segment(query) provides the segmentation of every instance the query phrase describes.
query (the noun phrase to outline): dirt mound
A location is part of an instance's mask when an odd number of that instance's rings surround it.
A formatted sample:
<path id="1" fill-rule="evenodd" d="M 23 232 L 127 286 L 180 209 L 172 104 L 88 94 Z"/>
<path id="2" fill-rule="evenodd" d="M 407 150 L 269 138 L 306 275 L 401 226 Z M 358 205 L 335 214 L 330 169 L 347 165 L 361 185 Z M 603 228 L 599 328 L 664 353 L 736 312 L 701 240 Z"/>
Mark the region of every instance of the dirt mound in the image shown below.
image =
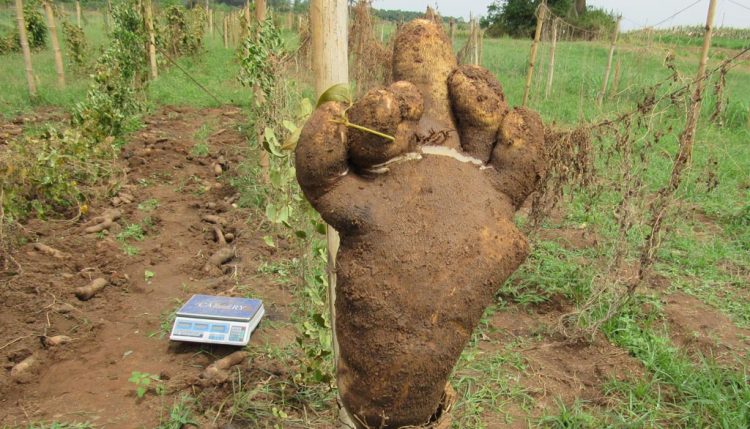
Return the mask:
<path id="1" fill-rule="evenodd" d="M 680 292 L 676 292 L 662 298 L 664 305 L 663 309 L 670 327 L 670 336 L 676 344 L 691 353 L 695 353 L 716 358 L 720 361 L 732 364 L 737 362 L 737 359 L 743 359 L 750 350 L 750 330 L 739 328 L 725 315 L 694 297 Z"/>

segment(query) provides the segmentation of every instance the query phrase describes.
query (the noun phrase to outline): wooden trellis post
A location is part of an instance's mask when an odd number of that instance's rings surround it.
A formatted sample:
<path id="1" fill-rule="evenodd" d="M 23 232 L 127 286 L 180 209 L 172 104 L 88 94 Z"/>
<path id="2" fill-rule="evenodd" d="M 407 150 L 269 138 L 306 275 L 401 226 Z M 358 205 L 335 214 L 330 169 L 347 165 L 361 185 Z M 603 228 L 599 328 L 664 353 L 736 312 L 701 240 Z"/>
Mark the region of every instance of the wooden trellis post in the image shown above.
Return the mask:
<path id="1" fill-rule="evenodd" d="M 619 33 L 620 30 L 621 16 L 617 20 L 615 26 L 614 32 L 612 36 L 612 41 L 610 47 L 607 66 L 606 68 L 601 91 L 598 98 L 598 104 L 601 105 L 605 96 L 607 89 L 611 70 L 615 51 Z"/>
<path id="2" fill-rule="evenodd" d="M 619 86 L 621 78 L 621 71 L 622 61 L 619 57 L 615 66 L 615 70 L 613 80 L 610 96 L 611 98 L 616 96 L 619 90 Z"/>
<path id="3" fill-rule="evenodd" d="M 346 0 L 310 0 L 310 24 L 312 36 L 312 57 L 316 94 L 319 96 L 329 88 L 337 84 L 349 84 L 348 61 L 348 12 Z M 336 274 L 335 270 L 336 256 L 339 246 L 339 235 L 332 227 L 328 226 L 327 231 L 328 255 L 328 276 L 329 288 L 328 292 L 331 322 L 334 364 L 337 365 L 339 353 L 336 326 L 335 302 L 336 296 Z"/>
<path id="4" fill-rule="evenodd" d="M 558 33 L 558 19 L 554 18 L 552 25 L 552 42 L 550 50 L 550 56 L 549 71 L 547 83 L 545 91 L 545 100 L 549 97 L 551 93 L 554 75 L 555 59 L 556 48 Z"/>
<path id="5" fill-rule="evenodd" d="M 522 105 L 525 106 L 527 105 L 534 72 L 538 46 L 541 38 L 541 34 L 546 14 L 546 2 L 541 2 L 543 3 L 539 6 L 534 40 L 532 44 L 529 60 L 529 66 L 525 85 Z"/>
<path id="6" fill-rule="evenodd" d="M 23 8 L 23 0 L 15 0 L 16 12 L 16 16 L 19 34 L 19 37 L 24 59 L 25 70 L 30 96 L 33 98 L 37 96 L 36 84 L 35 83 L 33 71 L 31 54 L 27 36 Z"/>
<path id="7" fill-rule="evenodd" d="M 454 18 L 451 18 L 449 24 L 449 29 L 451 42 L 452 46 L 455 46 L 455 34 L 456 22 Z"/>
<path id="8" fill-rule="evenodd" d="M 77 24 L 79 28 L 82 28 L 82 24 L 81 9 L 80 0 L 76 0 L 76 14 Z"/>
<path id="9" fill-rule="evenodd" d="M 51 3 L 51 0 L 46 0 L 42 3 L 47 16 L 48 26 L 54 57 L 58 84 L 62 89 L 66 86 L 63 60 L 60 47 L 54 13 Z"/>
<path id="10" fill-rule="evenodd" d="M 144 16 L 146 27 L 148 34 L 148 51 L 151 75 L 152 79 L 158 78 L 158 67 L 156 55 L 155 32 L 154 28 L 152 4 L 151 0 L 143 0 Z"/>
<path id="11" fill-rule="evenodd" d="M 229 31 L 228 18 L 227 16 L 224 16 L 223 21 L 223 40 L 224 48 L 226 49 L 229 47 L 228 32 Z"/>
<path id="12" fill-rule="evenodd" d="M 695 81 L 695 87 L 685 127 L 679 138 L 679 150 L 674 159 L 669 184 L 658 193 L 658 199 L 652 203 L 650 224 L 651 230 L 647 237 L 647 241 L 641 254 L 641 261 L 638 279 L 642 281 L 647 271 L 653 263 L 660 238 L 660 234 L 669 200 L 677 190 L 682 182 L 682 174 L 691 161 L 696 128 L 701 111 L 701 103 L 703 96 L 706 74 L 706 66 L 712 39 L 717 0 L 711 0 L 707 14 L 703 48 Z"/>

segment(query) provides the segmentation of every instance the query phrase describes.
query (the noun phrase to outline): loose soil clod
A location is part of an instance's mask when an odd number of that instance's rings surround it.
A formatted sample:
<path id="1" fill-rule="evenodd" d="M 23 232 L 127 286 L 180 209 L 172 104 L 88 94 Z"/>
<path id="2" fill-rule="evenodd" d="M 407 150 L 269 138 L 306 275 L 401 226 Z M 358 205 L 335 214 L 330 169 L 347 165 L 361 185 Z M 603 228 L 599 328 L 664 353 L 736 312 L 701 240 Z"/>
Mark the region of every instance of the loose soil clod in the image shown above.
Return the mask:
<path id="1" fill-rule="evenodd" d="M 90 299 L 105 288 L 109 283 L 107 279 L 101 278 L 97 278 L 88 285 L 83 287 L 80 287 L 75 290 L 75 294 L 77 298 L 83 301 L 86 301 Z"/>

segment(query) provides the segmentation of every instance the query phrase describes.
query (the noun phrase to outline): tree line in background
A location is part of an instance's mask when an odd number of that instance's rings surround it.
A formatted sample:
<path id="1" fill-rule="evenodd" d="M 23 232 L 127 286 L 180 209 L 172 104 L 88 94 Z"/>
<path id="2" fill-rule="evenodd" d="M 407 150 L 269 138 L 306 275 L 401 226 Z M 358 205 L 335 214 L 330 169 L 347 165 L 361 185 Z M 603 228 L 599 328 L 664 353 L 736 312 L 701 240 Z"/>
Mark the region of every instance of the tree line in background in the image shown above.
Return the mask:
<path id="1" fill-rule="evenodd" d="M 532 37 L 536 26 L 536 18 L 535 13 L 538 7 L 545 0 L 495 0 L 488 8 L 487 15 L 481 19 L 481 26 L 487 29 L 487 35 L 494 37 L 504 36 L 519 37 Z M 600 8 L 588 6 L 585 0 L 546 0 L 547 5 L 554 14 L 565 19 L 569 23 L 594 33 L 610 34 L 615 25 L 616 19 L 613 13 Z"/>

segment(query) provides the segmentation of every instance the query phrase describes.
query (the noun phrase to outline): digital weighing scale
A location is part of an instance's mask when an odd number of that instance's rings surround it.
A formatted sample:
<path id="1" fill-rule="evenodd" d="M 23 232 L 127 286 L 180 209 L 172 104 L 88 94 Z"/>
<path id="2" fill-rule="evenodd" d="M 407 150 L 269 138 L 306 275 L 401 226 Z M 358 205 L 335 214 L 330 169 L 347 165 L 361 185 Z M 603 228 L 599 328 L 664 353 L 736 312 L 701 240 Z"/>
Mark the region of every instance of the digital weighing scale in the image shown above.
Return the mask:
<path id="1" fill-rule="evenodd" d="M 258 325 L 265 312 L 262 301 L 255 299 L 202 295 L 193 295 L 177 312 L 170 339 L 176 341 L 180 341 L 243 346 L 248 344 L 252 332 Z"/>

